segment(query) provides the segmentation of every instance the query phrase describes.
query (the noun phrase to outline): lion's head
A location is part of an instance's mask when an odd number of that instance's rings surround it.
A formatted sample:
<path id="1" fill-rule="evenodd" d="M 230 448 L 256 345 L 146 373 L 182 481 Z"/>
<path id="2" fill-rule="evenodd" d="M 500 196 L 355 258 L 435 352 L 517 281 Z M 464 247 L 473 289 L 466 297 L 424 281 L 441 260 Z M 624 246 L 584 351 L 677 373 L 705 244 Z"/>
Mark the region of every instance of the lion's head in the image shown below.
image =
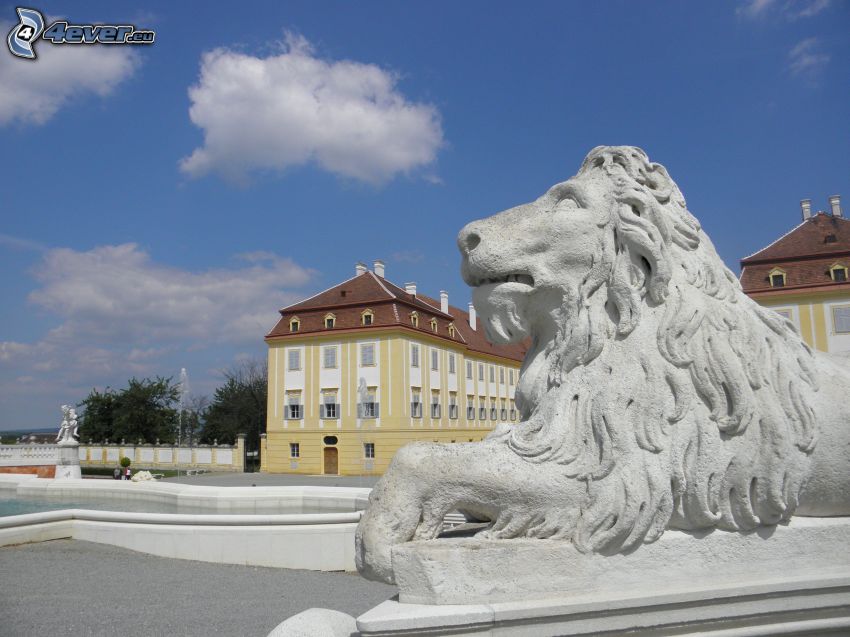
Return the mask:
<path id="1" fill-rule="evenodd" d="M 516 393 L 523 423 L 513 428 L 500 428 L 493 434 L 528 461 L 562 466 L 565 473 L 587 482 L 588 494 L 572 539 L 587 550 L 620 549 L 658 536 L 672 519 L 681 527 L 750 528 L 787 518 L 793 512 L 815 438 L 812 397 L 817 388 L 809 350 L 786 320 L 745 297 L 734 275 L 725 267 L 666 170 L 635 147 L 598 147 L 590 152 L 575 177 L 554 186 L 535 201 L 467 225 L 459 235 L 464 280 L 474 288 L 474 302 L 489 337 L 498 343 L 532 339 Z"/>

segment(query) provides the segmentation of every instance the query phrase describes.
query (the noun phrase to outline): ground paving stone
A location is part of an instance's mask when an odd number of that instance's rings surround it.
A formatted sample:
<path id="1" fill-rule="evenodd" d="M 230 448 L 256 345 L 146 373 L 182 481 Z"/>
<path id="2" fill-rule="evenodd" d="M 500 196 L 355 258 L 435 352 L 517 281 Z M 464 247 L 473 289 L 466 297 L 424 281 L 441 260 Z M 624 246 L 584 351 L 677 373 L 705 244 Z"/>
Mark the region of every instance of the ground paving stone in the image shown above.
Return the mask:
<path id="1" fill-rule="evenodd" d="M 238 635 L 263 637 L 285 618 L 312 607 L 323 607 L 358 615 L 396 594 L 395 587 L 368 581 L 352 573 L 332 573 L 219 564 L 156 557 L 107 545 L 67 539 L 0 548 L 0 634 L 4 637 L 33 637 L 47 635 L 114 636 L 124 637 Z"/>

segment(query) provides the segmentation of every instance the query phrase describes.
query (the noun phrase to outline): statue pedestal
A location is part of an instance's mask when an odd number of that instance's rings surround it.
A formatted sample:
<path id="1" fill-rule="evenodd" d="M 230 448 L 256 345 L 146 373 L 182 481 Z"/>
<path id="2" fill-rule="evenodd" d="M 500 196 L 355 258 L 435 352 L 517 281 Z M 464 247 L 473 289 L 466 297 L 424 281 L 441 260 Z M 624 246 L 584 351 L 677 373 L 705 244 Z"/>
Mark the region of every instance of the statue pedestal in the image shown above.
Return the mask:
<path id="1" fill-rule="evenodd" d="M 63 440 L 57 443 L 59 455 L 55 471 L 55 479 L 81 479 L 81 471 L 79 461 L 79 442 L 75 440 Z"/>
<path id="2" fill-rule="evenodd" d="M 790 524 L 745 534 L 718 531 L 697 534 L 669 531 L 656 543 L 642 546 L 628 555 L 580 555 L 570 543 L 533 540 L 481 541 L 470 538 L 407 543 L 393 549 L 393 566 L 400 593 L 399 601 L 389 600 L 357 618 L 358 629 L 363 637 L 402 634 L 595 635 L 628 631 L 642 635 L 663 634 L 737 635 L 850 634 L 850 518 L 794 518 Z"/>

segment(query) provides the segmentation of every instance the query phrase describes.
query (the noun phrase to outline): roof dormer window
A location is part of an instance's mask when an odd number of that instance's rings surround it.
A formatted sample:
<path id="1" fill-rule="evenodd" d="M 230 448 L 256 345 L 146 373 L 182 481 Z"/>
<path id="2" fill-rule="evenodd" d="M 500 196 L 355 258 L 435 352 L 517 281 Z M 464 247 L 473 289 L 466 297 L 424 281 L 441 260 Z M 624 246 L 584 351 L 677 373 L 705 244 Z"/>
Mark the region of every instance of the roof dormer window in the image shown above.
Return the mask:
<path id="1" fill-rule="evenodd" d="M 456 329 L 454 325 L 450 324 L 448 327 L 448 332 L 450 336 L 450 337 L 454 338 L 456 335 Z"/>
<path id="2" fill-rule="evenodd" d="M 331 329 L 335 327 L 336 316 L 330 313 L 325 315 L 324 320 L 324 324 L 326 329 Z"/>
<path id="3" fill-rule="evenodd" d="M 365 309 L 361 314 L 361 324 L 365 326 L 369 326 L 373 324 L 374 320 L 374 312 L 370 309 Z"/>
<path id="4" fill-rule="evenodd" d="M 437 332 L 438 326 L 438 324 L 436 318 L 432 318 L 430 322 L 430 327 L 433 332 Z"/>
<path id="5" fill-rule="evenodd" d="M 848 266 L 838 263 L 837 263 L 830 267 L 830 275 L 833 281 L 838 282 L 844 282 L 848 281 Z"/>
<path id="6" fill-rule="evenodd" d="M 300 320 L 296 317 L 292 317 L 290 321 L 290 332 L 298 332 L 300 329 Z"/>
<path id="7" fill-rule="evenodd" d="M 781 287 L 785 287 L 787 281 L 786 277 L 786 273 L 783 269 L 779 268 L 775 268 L 770 271 L 768 276 L 769 278 L 770 286 L 776 288 Z"/>
<path id="8" fill-rule="evenodd" d="M 417 311 L 414 311 L 410 313 L 410 317 L 411 325 L 414 327 L 418 327 L 419 323 L 419 316 Z"/>

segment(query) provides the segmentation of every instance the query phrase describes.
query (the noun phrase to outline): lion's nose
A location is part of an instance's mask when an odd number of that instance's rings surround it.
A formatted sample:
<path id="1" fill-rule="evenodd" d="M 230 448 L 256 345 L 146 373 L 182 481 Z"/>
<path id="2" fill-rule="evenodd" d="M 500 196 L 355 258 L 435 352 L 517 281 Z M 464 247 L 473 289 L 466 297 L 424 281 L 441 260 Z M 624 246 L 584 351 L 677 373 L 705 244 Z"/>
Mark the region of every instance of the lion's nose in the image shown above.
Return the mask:
<path id="1" fill-rule="evenodd" d="M 463 255 L 467 255 L 473 251 L 481 242 L 481 238 L 475 227 L 475 223 L 473 222 L 464 227 L 460 232 L 457 240 L 459 249 Z"/>

